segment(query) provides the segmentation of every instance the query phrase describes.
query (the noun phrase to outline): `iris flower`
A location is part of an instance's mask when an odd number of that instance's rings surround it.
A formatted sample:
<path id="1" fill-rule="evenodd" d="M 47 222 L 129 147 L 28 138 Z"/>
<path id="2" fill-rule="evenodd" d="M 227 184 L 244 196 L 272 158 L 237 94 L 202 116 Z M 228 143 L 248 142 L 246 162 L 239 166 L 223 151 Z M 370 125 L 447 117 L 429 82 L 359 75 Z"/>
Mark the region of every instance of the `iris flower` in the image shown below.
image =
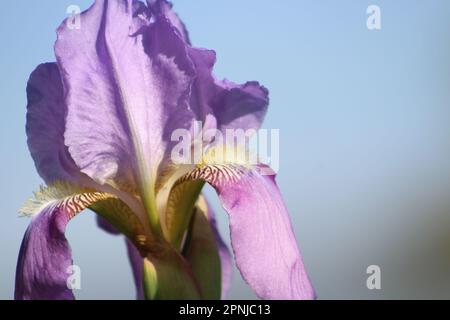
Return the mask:
<path id="1" fill-rule="evenodd" d="M 302 261 L 286 208 L 275 181 L 275 174 L 261 174 L 262 165 L 209 161 L 206 156 L 199 165 L 175 164 L 170 155 L 174 144 L 170 134 L 177 129 L 191 130 L 193 121 L 201 121 L 205 127 L 223 131 L 227 129 L 259 129 L 269 104 L 268 91 L 256 82 L 238 85 L 226 80 L 217 80 L 211 73 L 216 60 L 214 51 L 192 47 L 183 24 L 167 1 L 98 0 L 80 16 L 80 28 L 70 28 L 66 21 L 58 29 L 55 47 L 56 63 L 40 64 L 30 77 L 27 88 L 28 105 L 26 130 L 29 148 L 38 172 L 46 183 L 24 207 L 20 212 L 32 218 L 22 243 L 17 267 L 15 299 L 74 299 L 74 295 L 67 282 L 72 261 L 71 250 L 65 235 L 67 223 L 86 208 L 98 214 L 100 227 L 125 236 L 139 299 L 223 299 L 230 284 L 231 256 L 217 231 L 214 214 L 201 192 L 206 182 L 215 189 L 228 216 L 235 262 L 243 278 L 261 299 L 313 299 L 315 295 Z"/>

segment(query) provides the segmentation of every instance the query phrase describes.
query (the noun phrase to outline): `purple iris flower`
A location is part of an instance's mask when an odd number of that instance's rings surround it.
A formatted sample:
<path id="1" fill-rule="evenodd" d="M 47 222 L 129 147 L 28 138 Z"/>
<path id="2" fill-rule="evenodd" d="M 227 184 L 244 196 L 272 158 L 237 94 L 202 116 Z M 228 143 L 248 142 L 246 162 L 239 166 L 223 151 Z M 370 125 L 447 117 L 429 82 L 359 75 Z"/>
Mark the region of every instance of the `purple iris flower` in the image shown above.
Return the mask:
<path id="1" fill-rule="evenodd" d="M 21 212 L 32 219 L 22 243 L 17 267 L 15 299 L 73 299 L 74 295 L 67 283 L 72 260 L 70 247 L 64 234 L 68 222 L 84 209 L 90 209 L 98 215 L 100 226 L 107 231 L 125 235 L 139 299 L 224 299 L 230 281 L 231 255 L 217 232 L 214 214 L 201 192 L 206 182 L 214 187 L 229 218 L 234 258 L 243 278 L 261 299 L 314 299 L 315 295 L 300 255 L 285 205 L 275 181 L 275 174 L 261 174 L 262 164 L 222 163 L 211 162 L 205 158 L 200 164 L 188 165 L 173 163 L 171 153 L 174 145 L 170 134 L 177 129 L 192 130 L 192 123 L 200 121 L 207 127 L 223 131 L 227 129 L 259 129 L 269 102 L 267 90 L 254 81 L 241 85 L 215 79 L 212 72 L 215 61 L 215 51 L 192 47 L 184 26 L 168 2 L 161 0 L 148 0 L 146 4 L 131 0 L 99 0 L 80 16 L 80 28 L 71 28 L 65 21 L 57 31 L 58 38 L 55 45 L 56 63 L 41 64 L 31 75 L 27 86 L 28 107 L 26 128 L 29 148 L 39 173 L 46 183 L 24 207 Z"/>

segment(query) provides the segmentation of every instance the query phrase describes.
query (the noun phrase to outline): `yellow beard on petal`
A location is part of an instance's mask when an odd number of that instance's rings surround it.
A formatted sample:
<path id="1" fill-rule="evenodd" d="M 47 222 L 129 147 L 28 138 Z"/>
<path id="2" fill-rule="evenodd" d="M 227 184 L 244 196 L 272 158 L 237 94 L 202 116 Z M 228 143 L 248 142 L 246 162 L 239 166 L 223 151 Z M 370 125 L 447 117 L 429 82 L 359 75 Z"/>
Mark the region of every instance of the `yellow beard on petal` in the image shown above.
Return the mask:
<path id="1" fill-rule="evenodd" d="M 70 219 L 79 212 L 96 202 L 112 198 L 116 198 L 115 196 L 107 193 L 97 191 L 93 189 L 85 188 L 72 183 L 57 181 L 48 186 L 41 186 L 39 190 L 34 193 L 34 197 L 29 199 L 18 212 L 22 216 L 33 217 L 42 211 L 46 206 L 53 205 L 69 212 Z"/>
<path id="2" fill-rule="evenodd" d="M 223 144 L 219 144 L 208 147 L 203 154 L 202 161 L 196 166 L 199 168 L 203 168 L 207 166 L 216 165 L 223 165 L 240 166 L 249 169 L 251 168 L 253 159 L 256 159 L 254 155 L 247 148 L 240 146 L 231 145 Z"/>

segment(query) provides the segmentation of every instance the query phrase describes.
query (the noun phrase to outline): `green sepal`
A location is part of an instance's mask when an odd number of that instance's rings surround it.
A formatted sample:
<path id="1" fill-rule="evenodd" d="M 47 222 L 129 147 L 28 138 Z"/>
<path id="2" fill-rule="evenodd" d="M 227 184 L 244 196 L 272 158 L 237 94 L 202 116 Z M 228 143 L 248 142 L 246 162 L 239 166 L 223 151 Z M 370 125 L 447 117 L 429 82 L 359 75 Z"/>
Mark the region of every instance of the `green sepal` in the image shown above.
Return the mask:
<path id="1" fill-rule="evenodd" d="M 143 283 L 145 298 L 148 300 L 197 300 L 202 299 L 199 287 L 189 266 L 185 259 L 173 249 L 169 247 L 158 250 L 157 256 L 149 256 L 144 259 L 143 276 Z"/>
<path id="2" fill-rule="evenodd" d="M 190 264 L 193 272 L 201 289 L 203 298 L 207 300 L 220 300 L 221 296 L 222 276 L 221 263 L 217 241 L 210 222 L 208 218 L 207 208 L 203 209 L 197 208 L 192 218 L 192 222 L 185 246 L 184 255 Z"/>

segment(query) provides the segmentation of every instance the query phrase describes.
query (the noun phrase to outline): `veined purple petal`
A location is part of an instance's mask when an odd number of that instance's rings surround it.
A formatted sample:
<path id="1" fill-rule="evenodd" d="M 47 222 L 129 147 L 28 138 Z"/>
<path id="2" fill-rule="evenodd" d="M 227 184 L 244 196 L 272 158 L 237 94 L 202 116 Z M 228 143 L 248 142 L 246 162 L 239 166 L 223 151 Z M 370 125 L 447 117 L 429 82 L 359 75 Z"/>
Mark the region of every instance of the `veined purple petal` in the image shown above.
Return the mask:
<path id="1" fill-rule="evenodd" d="M 203 179 L 215 187 L 224 208 L 228 213 L 230 222 L 231 238 L 236 263 L 244 279 L 261 299 L 315 299 L 315 293 L 305 269 L 291 225 L 287 210 L 275 181 L 275 176 L 262 175 L 255 169 L 250 170 L 232 167 L 225 168 L 215 167 L 203 167 L 196 170 L 184 178 L 190 180 Z"/>
<path id="2" fill-rule="evenodd" d="M 194 70 L 185 58 L 184 43 L 175 29 L 166 18 L 160 17 L 150 25 L 146 26 L 139 15 L 134 15 L 132 1 L 120 0 L 114 1 L 98 0 L 90 9 L 81 15 L 82 26 L 81 30 L 70 30 L 64 22 L 59 29 L 55 50 L 59 66 L 62 71 L 64 84 L 66 91 L 67 117 L 65 141 L 74 160 L 84 173 L 101 183 L 114 181 L 118 186 L 146 188 L 150 187 L 156 179 L 158 167 L 167 151 L 168 140 L 174 128 L 188 128 L 193 118 L 192 113 L 186 101 L 191 85 Z"/>

